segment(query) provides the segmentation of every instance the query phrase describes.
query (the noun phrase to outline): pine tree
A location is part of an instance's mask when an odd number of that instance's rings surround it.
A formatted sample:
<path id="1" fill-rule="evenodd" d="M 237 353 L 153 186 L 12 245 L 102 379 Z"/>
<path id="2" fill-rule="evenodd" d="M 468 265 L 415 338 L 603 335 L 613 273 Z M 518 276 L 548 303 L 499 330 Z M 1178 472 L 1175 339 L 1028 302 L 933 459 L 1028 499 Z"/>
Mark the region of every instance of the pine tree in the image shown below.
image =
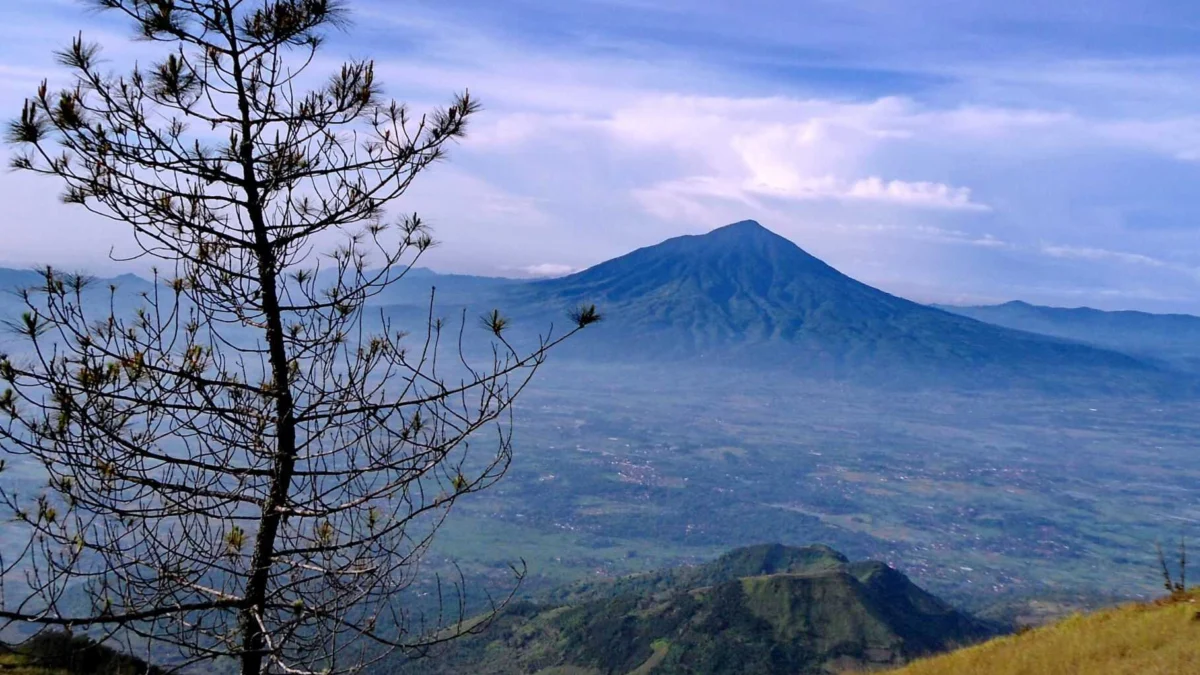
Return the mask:
<path id="1" fill-rule="evenodd" d="M 480 106 L 465 92 L 442 109 L 421 116 L 383 97 L 371 60 L 347 62 L 321 86 L 309 75 L 326 30 L 346 25 L 346 9 L 336 0 L 97 0 L 95 6 L 133 21 L 140 39 L 167 46 L 163 59 L 122 76 L 107 73 L 97 46 L 79 37 L 57 57 L 73 74 L 73 86 L 54 92 L 44 82 L 8 129 L 18 169 L 55 177 L 65 185 L 64 200 L 131 228 L 142 255 L 157 260 L 155 284 L 134 313 L 120 310 L 117 288 L 91 289 L 92 280 L 46 268 L 42 286 L 22 293 L 28 310 L 15 326 L 28 350 L 0 358 L 0 450 L 45 471 L 49 487 L 25 491 L 6 483 L 0 497 L 26 535 L 25 546 L 0 552 L 5 583 L 0 618 L 49 626 L 84 626 L 177 647 L 190 663 L 236 658 L 242 673 L 351 673 L 396 648 L 413 652 L 463 632 L 452 612 L 425 623 L 397 601 L 421 578 L 418 564 L 455 500 L 495 484 L 511 461 L 511 404 L 553 346 L 599 318 L 593 307 L 572 312 L 569 330 L 521 352 L 503 337 L 509 321 L 497 312 L 485 319 L 494 348 L 484 367 L 444 355 L 442 322 L 434 320 L 411 336 L 384 317 L 368 319 L 367 302 L 396 282 L 433 241 L 418 215 L 394 218 L 388 207 L 465 132 Z M 485 426 L 498 429 L 482 455 L 466 441 Z M 447 360 L 462 363 L 455 377 L 444 375 Z"/>

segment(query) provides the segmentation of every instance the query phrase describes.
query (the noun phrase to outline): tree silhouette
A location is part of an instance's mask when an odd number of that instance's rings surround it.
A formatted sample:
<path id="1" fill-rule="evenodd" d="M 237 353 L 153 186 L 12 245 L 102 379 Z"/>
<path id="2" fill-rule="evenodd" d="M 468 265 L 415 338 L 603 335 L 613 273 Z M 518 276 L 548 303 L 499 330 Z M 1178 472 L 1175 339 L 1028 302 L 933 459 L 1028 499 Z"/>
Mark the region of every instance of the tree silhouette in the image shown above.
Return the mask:
<path id="1" fill-rule="evenodd" d="M 233 656 L 243 672 L 342 673 L 360 669 L 394 648 L 415 652 L 467 630 L 455 611 L 419 616 L 396 600 L 421 579 L 418 564 L 455 500 L 496 483 L 511 461 L 511 404 L 555 344 L 600 318 L 591 306 L 572 313 L 568 330 L 521 352 L 503 335 L 509 321 L 498 312 L 484 318 L 493 348 L 483 366 L 463 356 L 462 330 L 450 341 L 435 314 L 414 337 L 367 311 L 367 302 L 394 283 L 433 242 L 417 215 L 393 219 L 386 208 L 459 137 L 480 107 L 466 93 L 426 116 L 383 98 L 371 60 L 349 62 L 322 84 L 309 75 L 325 29 L 346 23 L 345 7 L 335 0 L 96 0 L 94 6 L 131 19 L 141 39 L 170 46 L 166 58 L 122 76 L 105 72 L 98 47 L 78 37 L 57 59 L 73 73 L 73 86 L 56 92 L 43 83 L 8 130 L 16 168 L 56 177 L 65 183 L 64 200 L 131 227 L 141 255 L 158 260 L 154 287 L 126 312 L 117 288 L 96 289 L 88 278 L 44 269 L 44 285 L 22 292 L 28 310 L 13 326 L 28 348 L 0 359 L 0 450 L 45 470 L 48 488 L 6 483 L 0 501 L 10 508 L 24 544 L 0 552 L 3 586 L 0 619 L 51 626 L 85 626 L 179 648 L 182 665 Z M 486 426 L 497 431 L 482 453 L 468 440 Z"/>

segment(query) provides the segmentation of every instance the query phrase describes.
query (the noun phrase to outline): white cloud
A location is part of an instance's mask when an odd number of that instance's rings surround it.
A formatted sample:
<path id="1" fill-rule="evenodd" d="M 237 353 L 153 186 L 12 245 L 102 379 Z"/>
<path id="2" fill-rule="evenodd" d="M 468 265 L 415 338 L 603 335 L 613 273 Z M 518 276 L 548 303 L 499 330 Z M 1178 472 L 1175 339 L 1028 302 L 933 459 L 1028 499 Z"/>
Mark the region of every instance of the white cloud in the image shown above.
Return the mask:
<path id="1" fill-rule="evenodd" d="M 1051 257 L 1100 262 L 1113 262 L 1128 266 L 1136 266 L 1182 276 L 1194 281 L 1200 281 L 1200 266 L 1173 261 L 1138 253 L 1083 246 L 1043 245 L 1039 250 L 1044 254 Z"/>
<path id="2" fill-rule="evenodd" d="M 987 211 L 989 206 L 972 201 L 970 189 L 927 182 L 885 181 L 877 176 L 850 181 L 828 175 L 808 178 L 794 177 L 785 184 L 771 184 L 755 183 L 749 178 L 740 185 L 710 175 L 665 182 L 650 188 L 637 190 L 635 195 L 648 211 L 662 218 L 691 219 L 704 214 L 711 205 L 704 202 L 705 198 L 722 199 L 760 211 L 764 205 L 760 197 L 800 201 L 815 201 L 824 200 L 873 202 L 905 207 L 944 210 Z"/>
<path id="3" fill-rule="evenodd" d="M 1188 162 L 1200 162 L 1200 117 L 1187 116 L 1158 120 L 1123 120 L 1097 124 L 1096 133 L 1111 142 L 1157 153 Z"/>
<path id="4" fill-rule="evenodd" d="M 548 278 L 566 276 L 579 270 L 575 266 L 553 263 L 541 263 L 520 268 L 521 272 L 530 277 Z"/>
<path id="5" fill-rule="evenodd" d="M 990 210 L 988 206 L 971 201 L 971 189 L 924 181 L 910 182 L 895 180 L 885 181 L 876 176 L 855 181 L 845 193 L 846 198 L 884 201 L 909 206 L 942 209 L 957 209 L 981 211 Z"/>
<path id="6" fill-rule="evenodd" d="M 892 97 L 859 103 L 817 99 L 697 97 L 655 96 L 615 111 L 603 126 L 620 145 L 650 152 L 668 151 L 682 168 L 702 167 L 704 173 L 672 178 L 635 190 L 635 197 L 655 216 L 692 218 L 706 207 L 705 199 L 719 199 L 761 208 L 763 198 L 801 201 L 824 200 L 860 201 L 923 209 L 986 211 L 989 207 L 972 199 L 970 188 L 905 176 L 885 177 L 873 172 L 872 159 L 882 148 L 920 142 L 926 131 L 919 108 L 910 100 Z"/>
<path id="7" fill-rule="evenodd" d="M 1102 261 L 1104 260 L 1113 261 L 1129 264 L 1144 265 L 1154 267 L 1168 267 L 1172 264 L 1162 260 L 1142 254 L 1110 250 L 1092 247 L 1086 247 L 1055 245 L 1043 245 L 1040 250 L 1045 254 L 1052 257 Z"/>
<path id="8" fill-rule="evenodd" d="M 1008 248 L 1015 248 L 1013 244 L 989 233 L 975 234 L 961 230 L 938 227 L 930 225 L 918 225 L 878 224 L 837 224 L 833 229 L 845 232 L 870 235 L 884 235 L 898 238 L 940 243 L 964 245 L 995 249 Z"/>

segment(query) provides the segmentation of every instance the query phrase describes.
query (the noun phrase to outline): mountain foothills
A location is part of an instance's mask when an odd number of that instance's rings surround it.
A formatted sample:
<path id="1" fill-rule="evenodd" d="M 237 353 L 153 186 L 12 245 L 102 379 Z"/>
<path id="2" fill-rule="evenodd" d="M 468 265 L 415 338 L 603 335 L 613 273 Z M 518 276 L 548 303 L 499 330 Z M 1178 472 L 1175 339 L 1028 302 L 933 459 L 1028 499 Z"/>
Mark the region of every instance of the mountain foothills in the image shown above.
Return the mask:
<path id="1" fill-rule="evenodd" d="M 764 545 L 735 550 L 710 563 L 576 586 L 552 598 L 509 605 L 478 635 L 456 642 L 437 658 L 399 665 L 399 673 L 522 673 L 596 675 L 698 673 L 715 674 L 822 673 L 901 664 L 919 656 L 978 641 L 996 633 L 996 627 L 964 615 L 914 585 L 906 576 L 880 562 L 851 562 L 831 548 Z"/>

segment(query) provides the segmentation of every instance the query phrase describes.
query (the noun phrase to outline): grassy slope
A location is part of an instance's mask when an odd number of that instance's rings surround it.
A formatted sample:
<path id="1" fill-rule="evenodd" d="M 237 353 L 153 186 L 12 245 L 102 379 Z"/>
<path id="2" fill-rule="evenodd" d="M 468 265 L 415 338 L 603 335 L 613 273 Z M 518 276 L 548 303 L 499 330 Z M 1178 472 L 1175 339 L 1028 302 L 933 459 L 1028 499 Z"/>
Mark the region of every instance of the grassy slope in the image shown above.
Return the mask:
<path id="1" fill-rule="evenodd" d="M 897 671 L 893 675 L 955 675 L 965 673 L 976 675 L 1180 675 L 1200 673 L 1200 592 L 1185 599 L 1169 603 L 1129 605 L 1088 615 L 1078 615 L 1057 623 L 1018 635 L 996 639 L 980 645 L 918 662 Z"/>

